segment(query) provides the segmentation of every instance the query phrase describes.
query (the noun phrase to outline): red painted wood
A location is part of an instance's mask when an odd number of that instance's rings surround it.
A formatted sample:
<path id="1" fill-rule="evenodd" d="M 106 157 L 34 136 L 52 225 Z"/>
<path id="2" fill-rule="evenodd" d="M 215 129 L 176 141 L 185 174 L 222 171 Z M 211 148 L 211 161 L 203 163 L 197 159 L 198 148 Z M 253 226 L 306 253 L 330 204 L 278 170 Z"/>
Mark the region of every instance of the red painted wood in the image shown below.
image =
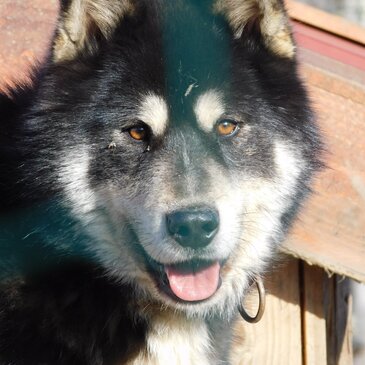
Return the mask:
<path id="1" fill-rule="evenodd" d="M 304 47 L 320 54 L 352 66 L 365 71 L 365 47 L 351 42 L 323 31 L 301 23 L 293 21 L 294 35 L 299 47 Z"/>

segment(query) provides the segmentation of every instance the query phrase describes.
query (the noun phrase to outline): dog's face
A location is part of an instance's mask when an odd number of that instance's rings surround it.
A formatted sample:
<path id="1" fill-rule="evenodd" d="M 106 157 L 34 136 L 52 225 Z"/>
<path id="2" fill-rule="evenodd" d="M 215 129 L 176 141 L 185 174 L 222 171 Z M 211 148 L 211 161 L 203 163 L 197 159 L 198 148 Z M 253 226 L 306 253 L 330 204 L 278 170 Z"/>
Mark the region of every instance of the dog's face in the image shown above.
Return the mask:
<path id="1" fill-rule="evenodd" d="M 147 298 L 193 315 L 219 314 L 228 316 L 234 311 L 251 279 L 262 272 L 291 220 L 305 192 L 314 167 L 315 134 L 303 89 L 297 78 L 290 37 L 281 42 L 266 35 L 256 17 L 245 34 L 246 9 L 234 1 L 218 2 L 178 1 L 173 7 L 166 2 L 123 1 L 110 10 L 106 1 L 84 1 L 93 6 L 80 17 L 80 7 L 69 2 L 64 4 L 62 21 L 55 39 L 54 63 L 50 68 L 40 92 L 40 107 L 53 122 L 48 128 L 59 136 L 59 152 L 54 164 L 58 183 L 62 187 L 64 204 L 80 223 L 80 229 L 90 237 L 88 246 L 114 278 L 134 285 Z M 284 19 L 278 30 L 285 33 L 285 16 L 280 4 L 278 14 Z M 75 27 L 79 32 L 72 41 L 67 40 Z M 95 16 L 104 16 L 104 23 Z"/>

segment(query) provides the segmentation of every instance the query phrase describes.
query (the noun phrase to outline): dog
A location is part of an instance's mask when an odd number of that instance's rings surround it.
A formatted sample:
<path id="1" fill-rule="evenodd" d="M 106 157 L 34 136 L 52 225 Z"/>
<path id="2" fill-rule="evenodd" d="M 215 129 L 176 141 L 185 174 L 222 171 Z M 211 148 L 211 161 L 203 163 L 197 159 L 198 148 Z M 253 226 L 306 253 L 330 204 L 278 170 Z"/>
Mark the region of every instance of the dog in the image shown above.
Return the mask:
<path id="1" fill-rule="evenodd" d="M 277 0 L 62 0 L 52 46 L 45 62 L 33 72 L 31 86 L 20 85 L 0 95 L 1 130 L 0 139 L 1 202 L 0 235 L 0 365 L 27 365 L 164 365 L 231 364 L 230 352 L 233 326 L 239 318 L 237 309 L 252 283 L 267 270 L 310 188 L 315 173 L 320 167 L 321 140 L 306 90 L 297 74 L 295 47 L 283 2 Z"/>

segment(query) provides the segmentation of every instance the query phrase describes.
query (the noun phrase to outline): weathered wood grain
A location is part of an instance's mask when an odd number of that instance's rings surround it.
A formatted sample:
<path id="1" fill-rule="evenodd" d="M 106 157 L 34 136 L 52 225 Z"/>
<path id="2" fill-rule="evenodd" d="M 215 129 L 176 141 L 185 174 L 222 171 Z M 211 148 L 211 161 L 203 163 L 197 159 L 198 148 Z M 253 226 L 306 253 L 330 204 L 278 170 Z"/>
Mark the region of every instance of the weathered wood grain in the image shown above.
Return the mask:
<path id="1" fill-rule="evenodd" d="M 299 21 L 310 25 L 314 27 L 322 29 L 339 36 L 359 43 L 365 46 L 365 30 L 364 28 L 341 17 L 326 12 L 319 9 L 297 1 L 289 0 L 285 0 L 288 12 L 291 17 Z"/>
<path id="2" fill-rule="evenodd" d="M 279 270 L 275 272 L 265 280 L 265 285 L 268 293 L 266 311 L 261 321 L 256 324 L 248 324 L 242 320 L 237 324 L 233 358 L 233 365 L 302 365 L 301 311 L 300 306 L 300 296 L 298 260 L 289 260 L 286 265 Z M 256 303 L 251 303 L 252 314 L 254 314 L 256 309 Z M 252 295 L 257 294 L 254 290 Z"/>
<path id="3" fill-rule="evenodd" d="M 353 100 L 344 94 L 343 84 L 352 87 L 350 82 L 335 75 L 309 65 L 303 67 L 303 77 L 309 81 L 309 90 L 326 142 L 327 151 L 325 155 L 325 161 L 328 167 L 318 175 L 314 186 L 315 193 L 310 199 L 284 246 L 284 250 L 311 263 L 319 265 L 331 271 L 365 282 L 365 108 L 365 104 L 361 103 L 360 99 L 365 97 L 365 87 L 358 85 L 353 86 L 358 94 Z M 331 78 L 332 88 L 322 78 Z"/>
<path id="4" fill-rule="evenodd" d="M 303 312 L 303 348 L 305 365 L 353 365 L 352 337 L 351 322 L 351 298 L 348 279 L 343 279 L 336 275 L 329 277 L 324 270 L 318 267 L 302 264 L 303 288 L 302 310 Z"/>
<path id="5" fill-rule="evenodd" d="M 323 365 L 327 364 L 327 334 L 326 311 L 326 307 L 325 302 L 328 302 L 328 298 L 326 298 L 326 294 L 328 291 L 328 285 L 330 284 L 330 280 L 326 275 L 321 268 L 315 267 L 309 267 L 306 265 L 302 272 L 303 278 L 303 336 L 303 347 L 305 362 L 305 364 L 312 365 Z"/>

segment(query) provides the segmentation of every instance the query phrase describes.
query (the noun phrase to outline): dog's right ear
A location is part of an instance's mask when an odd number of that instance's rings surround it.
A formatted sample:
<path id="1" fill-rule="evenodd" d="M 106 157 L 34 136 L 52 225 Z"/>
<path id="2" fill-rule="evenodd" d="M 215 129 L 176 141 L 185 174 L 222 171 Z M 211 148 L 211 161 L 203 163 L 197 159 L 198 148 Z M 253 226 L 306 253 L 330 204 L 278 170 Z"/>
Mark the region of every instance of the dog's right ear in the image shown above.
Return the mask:
<path id="1" fill-rule="evenodd" d="M 60 7 L 60 13 L 53 45 L 53 62 L 58 63 L 64 61 L 70 61 L 80 54 L 91 55 L 96 52 L 102 39 L 108 39 L 111 35 L 119 23 L 124 17 L 132 14 L 135 10 L 132 0 L 61 0 Z"/>
<path id="2" fill-rule="evenodd" d="M 291 33 L 291 29 L 283 0 L 215 0 L 215 8 L 216 12 L 226 17 L 233 31 L 236 38 L 240 38 L 245 33 L 250 33 L 250 29 L 259 33 L 267 48 L 276 55 L 291 59 L 295 56 L 295 44 Z"/>

